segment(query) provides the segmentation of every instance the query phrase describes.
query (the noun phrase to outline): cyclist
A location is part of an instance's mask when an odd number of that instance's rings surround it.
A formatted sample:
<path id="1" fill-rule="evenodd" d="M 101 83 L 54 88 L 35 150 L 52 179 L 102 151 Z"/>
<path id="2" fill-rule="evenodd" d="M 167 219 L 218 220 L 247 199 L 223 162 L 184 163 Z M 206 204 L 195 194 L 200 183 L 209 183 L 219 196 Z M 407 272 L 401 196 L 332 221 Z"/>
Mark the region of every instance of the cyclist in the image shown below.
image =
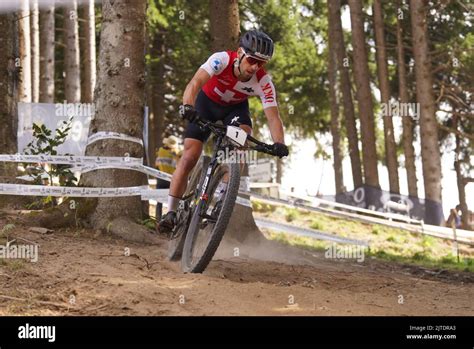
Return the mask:
<path id="1" fill-rule="evenodd" d="M 186 189 L 188 176 L 200 157 L 204 143 L 210 135 L 210 131 L 202 130 L 195 121 L 197 117 L 214 122 L 220 120 L 226 125 L 237 125 L 251 135 L 252 129 L 252 122 L 250 117 L 248 97 L 253 96 L 260 97 L 273 141 L 273 153 L 281 158 L 288 155 L 288 149 L 284 141 L 284 131 L 277 104 L 275 89 L 270 77 L 264 69 L 264 65 L 271 59 L 274 51 L 274 43 L 268 35 L 261 31 L 253 30 L 246 32 L 240 39 L 238 51 L 226 51 L 214 53 L 197 71 L 186 87 L 183 98 L 183 104 L 180 108 L 180 116 L 189 121 L 185 134 L 183 155 L 172 177 L 168 200 L 168 213 L 164 215 L 159 223 L 160 232 L 169 233 L 176 224 L 176 211 L 180 200 Z"/>

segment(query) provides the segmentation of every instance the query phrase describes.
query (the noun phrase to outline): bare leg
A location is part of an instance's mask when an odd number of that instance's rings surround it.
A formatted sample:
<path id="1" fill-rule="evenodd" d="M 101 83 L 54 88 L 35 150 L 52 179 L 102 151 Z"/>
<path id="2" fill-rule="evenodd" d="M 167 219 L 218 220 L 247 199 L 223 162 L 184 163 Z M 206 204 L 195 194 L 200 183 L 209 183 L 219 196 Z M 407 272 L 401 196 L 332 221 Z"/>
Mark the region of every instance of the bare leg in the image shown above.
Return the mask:
<path id="1" fill-rule="evenodd" d="M 170 185 L 170 196 L 181 198 L 184 193 L 186 189 L 187 184 L 188 176 L 198 161 L 202 151 L 203 145 L 201 141 L 194 139 L 190 138 L 186 138 L 184 142 L 184 147 L 183 154 L 177 165 L 175 172 L 173 174 Z"/>

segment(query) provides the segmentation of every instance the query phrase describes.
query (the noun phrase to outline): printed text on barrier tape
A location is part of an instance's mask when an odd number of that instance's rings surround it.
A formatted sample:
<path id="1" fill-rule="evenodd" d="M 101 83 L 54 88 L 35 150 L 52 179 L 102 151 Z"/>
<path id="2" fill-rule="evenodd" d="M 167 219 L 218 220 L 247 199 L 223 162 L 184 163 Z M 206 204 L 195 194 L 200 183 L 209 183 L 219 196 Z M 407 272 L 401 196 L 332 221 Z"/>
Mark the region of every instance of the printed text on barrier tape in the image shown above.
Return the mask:
<path id="1" fill-rule="evenodd" d="M 116 197 L 141 196 L 141 200 L 156 200 L 161 202 L 166 201 L 169 190 L 167 189 L 150 189 L 146 186 L 129 187 L 107 188 L 81 187 L 67 187 L 49 186 L 35 185 L 13 184 L 0 184 L 0 194 L 5 195 L 38 196 L 74 197 Z M 251 207 L 251 201 L 237 196 L 236 203 L 246 206 Z"/>
<path id="2" fill-rule="evenodd" d="M 137 143 L 143 146 L 143 142 L 141 139 L 121 133 L 108 131 L 101 131 L 94 134 L 93 134 L 88 138 L 87 145 L 89 145 L 95 142 L 100 140 L 111 139 L 115 139 L 133 142 Z"/>
<path id="3" fill-rule="evenodd" d="M 147 174 L 151 176 L 165 180 L 171 180 L 171 175 L 167 173 L 142 165 L 143 159 L 141 158 L 123 157 L 106 157 L 84 156 L 69 156 L 61 155 L 57 156 L 49 155 L 32 155 L 16 154 L 12 155 L 8 154 L 0 154 L 0 161 L 13 162 L 35 163 L 39 162 L 53 164 L 62 164 L 77 165 L 70 170 L 84 173 L 99 169 L 110 169 L 114 168 L 123 169 L 129 169 L 139 171 Z M 249 176 L 241 176 L 241 190 L 248 191 Z"/>
<path id="4" fill-rule="evenodd" d="M 106 157 L 84 156 L 46 155 L 4 154 L 0 154 L 0 161 L 34 163 L 41 162 L 43 163 L 77 165 L 70 170 L 84 173 L 99 169 L 126 169 L 139 171 L 154 177 L 169 181 L 171 180 L 171 175 L 167 173 L 142 165 L 143 159 L 139 158 L 123 157 Z M 89 193 L 91 198 L 97 195 L 104 196 L 108 193 L 111 197 L 137 195 L 143 195 L 143 187 L 141 192 L 137 193 L 126 188 L 85 188 L 24 185 L 0 184 L 1 188 L 0 193 L 8 195 L 61 196 L 83 196 Z M 250 200 L 238 197 L 236 201 L 239 204 L 250 207 L 251 205 Z M 241 179 L 240 190 L 245 190 L 248 184 L 248 177 L 244 176 Z M 153 198 L 155 194 L 152 190 L 148 189 L 146 197 Z M 15 186 L 14 190 L 11 186 Z"/>
<path id="5" fill-rule="evenodd" d="M 18 154 L 12 155 L 0 154 L 0 161 L 13 162 L 38 163 L 61 164 L 76 165 L 70 170 L 84 173 L 99 169 L 111 169 L 115 168 L 120 169 L 127 169 L 139 171 L 154 177 L 169 181 L 171 180 L 171 175 L 167 173 L 142 165 L 143 158 L 119 157 L 105 157 L 83 156 L 63 156 L 41 155 L 28 155 Z"/>
<path id="6" fill-rule="evenodd" d="M 238 196 L 236 199 L 236 204 L 239 204 L 248 207 L 252 207 L 251 200 Z M 157 199 L 158 202 L 166 203 L 169 191 L 169 189 L 159 189 L 161 191 L 161 195 L 162 196 Z M 142 200 L 147 200 L 148 197 L 147 197 L 146 193 L 142 193 Z M 154 198 L 149 198 L 152 199 L 156 199 Z"/>
<path id="7" fill-rule="evenodd" d="M 167 173 L 158 170 L 142 165 L 133 165 L 123 164 L 117 165 L 101 164 L 96 165 L 77 166 L 71 169 L 71 171 L 84 173 L 96 170 L 103 169 L 116 169 L 133 170 L 141 172 L 156 178 L 159 178 L 167 181 L 171 181 L 171 175 Z"/>
<path id="8" fill-rule="evenodd" d="M 107 164 L 127 164 L 140 165 L 144 162 L 142 158 L 124 157 L 107 157 L 85 156 L 50 155 L 37 155 L 15 154 L 0 154 L 0 162 L 13 162 L 36 163 L 64 164 L 73 165 L 84 165 Z"/>
<path id="9" fill-rule="evenodd" d="M 165 190 L 160 189 L 156 190 L 150 189 L 146 186 L 125 187 L 109 188 L 81 187 L 66 187 L 50 186 L 34 185 L 12 184 L 0 184 L 0 194 L 9 195 L 36 196 L 56 196 L 61 197 L 65 196 L 70 197 L 113 197 L 144 196 L 143 200 L 162 198 Z"/>

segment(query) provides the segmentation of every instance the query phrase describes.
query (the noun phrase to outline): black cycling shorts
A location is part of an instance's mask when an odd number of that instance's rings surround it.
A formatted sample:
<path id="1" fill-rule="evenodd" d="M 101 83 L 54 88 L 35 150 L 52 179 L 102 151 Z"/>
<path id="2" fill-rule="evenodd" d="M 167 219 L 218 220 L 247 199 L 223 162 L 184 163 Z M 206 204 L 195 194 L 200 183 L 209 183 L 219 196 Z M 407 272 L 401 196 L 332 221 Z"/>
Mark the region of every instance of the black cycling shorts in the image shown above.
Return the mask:
<path id="1" fill-rule="evenodd" d="M 227 106 L 223 106 L 214 102 L 201 90 L 196 98 L 195 107 L 201 119 L 208 120 L 214 122 L 221 120 L 224 125 L 233 125 L 237 126 L 240 124 L 247 125 L 252 127 L 252 122 L 250 118 L 249 104 L 248 100 L 234 105 Z M 199 140 L 204 143 L 210 135 L 210 131 L 208 130 L 203 131 L 196 123 L 192 122 L 188 124 L 185 133 L 185 138 L 191 138 Z"/>

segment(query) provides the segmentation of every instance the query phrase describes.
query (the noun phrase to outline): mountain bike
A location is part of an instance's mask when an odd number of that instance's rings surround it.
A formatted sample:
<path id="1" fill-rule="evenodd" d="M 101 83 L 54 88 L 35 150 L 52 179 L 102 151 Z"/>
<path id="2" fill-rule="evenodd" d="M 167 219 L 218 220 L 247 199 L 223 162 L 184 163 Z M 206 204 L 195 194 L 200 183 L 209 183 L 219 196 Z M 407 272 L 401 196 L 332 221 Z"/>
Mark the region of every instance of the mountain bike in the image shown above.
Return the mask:
<path id="1" fill-rule="evenodd" d="M 241 150 L 253 150 L 271 155 L 275 155 L 272 150 L 272 145 L 261 142 L 247 134 L 242 128 L 230 125 L 225 126 L 198 118 L 196 122 L 204 130 L 210 130 L 215 139 L 212 157 L 203 156 L 193 170 L 189 178 L 187 188 L 177 210 L 177 224 L 171 233 L 168 252 L 168 259 L 175 261 L 181 259 L 181 267 L 184 272 L 193 273 L 202 273 L 211 261 L 223 237 L 233 211 L 240 185 L 241 160 L 238 156 L 243 154 Z"/>

